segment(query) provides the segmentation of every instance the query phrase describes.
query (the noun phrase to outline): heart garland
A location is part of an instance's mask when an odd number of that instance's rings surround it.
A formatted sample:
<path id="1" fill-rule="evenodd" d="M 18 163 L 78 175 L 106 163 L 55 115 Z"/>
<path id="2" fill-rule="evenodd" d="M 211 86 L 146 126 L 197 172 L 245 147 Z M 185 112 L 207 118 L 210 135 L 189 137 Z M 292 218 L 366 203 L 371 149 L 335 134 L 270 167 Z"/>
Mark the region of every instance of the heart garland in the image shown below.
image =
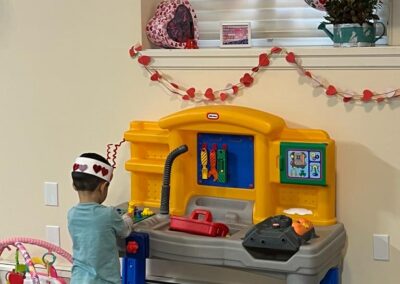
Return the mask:
<path id="1" fill-rule="evenodd" d="M 269 53 L 263 53 L 258 56 L 258 65 L 252 68 L 250 73 L 246 73 L 240 78 L 239 83 L 233 84 L 227 84 L 226 87 L 218 90 L 208 87 L 204 93 L 194 87 L 186 89 L 171 81 L 164 76 L 157 70 L 151 66 L 152 57 L 141 54 L 142 48 L 141 44 L 130 47 L 129 53 L 132 58 L 137 58 L 137 60 L 147 71 L 150 75 L 150 79 L 160 83 L 169 91 L 173 94 L 180 96 L 184 100 L 199 103 L 212 102 L 216 103 L 226 101 L 224 100 L 232 99 L 238 94 L 239 90 L 249 87 L 253 84 L 255 75 L 262 69 L 270 66 L 272 56 L 276 56 L 283 55 L 288 63 L 292 65 L 298 70 L 300 75 L 308 78 L 314 88 L 320 88 L 324 89 L 325 93 L 328 97 L 339 97 L 344 103 L 353 102 L 361 102 L 366 103 L 373 102 L 380 103 L 385 102 L 387 103 L 393 99 L 400 97 L 400 88 L 395 89 L 385 92 L 375 92 L 368 89 L 364 89 L 361 95 L 354 92 L 346 91 L 341 90 L 335 86 L 322 80 L 303 67 L 293 52 L 289 52 L 285 49 L 281 47 L 272 47 Z"/>

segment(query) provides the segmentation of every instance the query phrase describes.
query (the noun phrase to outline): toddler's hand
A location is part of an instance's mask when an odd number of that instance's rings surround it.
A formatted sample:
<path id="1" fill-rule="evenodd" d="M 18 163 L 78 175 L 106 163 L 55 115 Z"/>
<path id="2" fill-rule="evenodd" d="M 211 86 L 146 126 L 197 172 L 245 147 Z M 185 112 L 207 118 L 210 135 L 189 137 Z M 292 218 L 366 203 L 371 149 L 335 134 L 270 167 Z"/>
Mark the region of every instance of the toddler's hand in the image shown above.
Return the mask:
<path id="1" fill-rule="evenodd" d="M 133 227 L 134 223 L 132 218 L 133 214 L 134 213 L 126 213 L 122 215 L 122 218 L 124 222 L 130 230 L 131 232 L 133 229 Z"/>

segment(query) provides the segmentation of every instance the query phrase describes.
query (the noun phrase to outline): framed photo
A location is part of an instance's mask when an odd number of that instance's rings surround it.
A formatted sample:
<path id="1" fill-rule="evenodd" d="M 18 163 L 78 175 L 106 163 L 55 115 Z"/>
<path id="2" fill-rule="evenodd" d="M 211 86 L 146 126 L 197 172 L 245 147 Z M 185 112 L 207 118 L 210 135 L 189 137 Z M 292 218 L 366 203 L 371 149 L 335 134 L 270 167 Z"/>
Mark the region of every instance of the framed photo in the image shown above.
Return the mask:
<path id="1" fill-rule="evenodd" d="M 251 47 L 251 29 L 250 22 L 222 22 L 220 26 L 220 47 L 234 47 L 238 48 L 243 47 Z"/>

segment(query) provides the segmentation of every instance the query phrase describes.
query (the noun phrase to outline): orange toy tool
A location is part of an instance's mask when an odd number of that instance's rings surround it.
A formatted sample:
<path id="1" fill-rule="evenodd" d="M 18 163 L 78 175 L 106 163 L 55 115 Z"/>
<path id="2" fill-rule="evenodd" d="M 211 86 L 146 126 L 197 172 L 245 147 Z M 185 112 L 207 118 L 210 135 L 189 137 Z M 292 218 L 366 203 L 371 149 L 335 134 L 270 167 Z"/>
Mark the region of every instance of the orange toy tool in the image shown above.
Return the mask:
<path id="1" fill-rule="evenodd" d="M 201 157 L 202 173 L 202 179 L 207 180 L 208 178 L 208 167 L 207 169 L 208 161 L 208 156 L 206 143 L 202 145 L 201 153 Z"/>

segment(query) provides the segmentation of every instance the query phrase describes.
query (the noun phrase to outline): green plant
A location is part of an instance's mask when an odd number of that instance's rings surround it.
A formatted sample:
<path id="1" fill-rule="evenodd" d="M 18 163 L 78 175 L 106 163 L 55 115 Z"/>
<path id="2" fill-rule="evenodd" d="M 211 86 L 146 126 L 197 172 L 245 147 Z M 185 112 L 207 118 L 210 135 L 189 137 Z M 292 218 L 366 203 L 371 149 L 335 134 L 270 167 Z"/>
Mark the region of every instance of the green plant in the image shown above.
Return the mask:
<path id="1" fill-rule="evenodd" d="M 324 18 L 333 24 L 354 23 L 358 23 L 361 24 L 370 22 L 374 20 L 379 20 L 379 16 L 375 12 L 382 6 L 382 0 L 330 0 L 326 2 L 325 6 L 327 14 L 328 15 Z"/>

